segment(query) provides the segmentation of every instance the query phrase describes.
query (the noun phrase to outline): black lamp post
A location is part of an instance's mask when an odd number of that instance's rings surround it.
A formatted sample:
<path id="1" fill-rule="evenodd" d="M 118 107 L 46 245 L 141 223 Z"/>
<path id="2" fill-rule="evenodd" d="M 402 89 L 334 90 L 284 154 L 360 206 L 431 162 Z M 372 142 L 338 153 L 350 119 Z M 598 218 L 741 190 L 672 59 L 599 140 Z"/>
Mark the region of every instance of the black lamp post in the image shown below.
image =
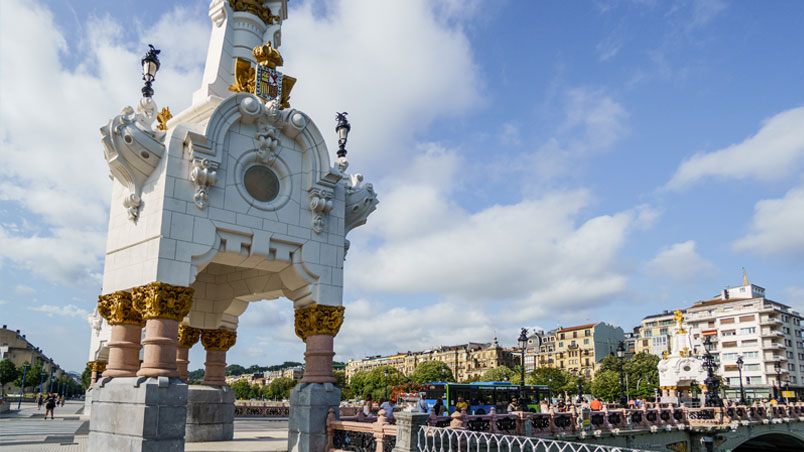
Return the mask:
<path id="1" fill-rule="evenodd" d="M 625 394 L 624 373 L 624 363 L 625 349 L 624 342 L 620 342 L 616 350 L 617 357 L 619 358 L 620 388 L 620 404 L 624 407 L 626 407 L 628 402 Z"/>
<path id="2" fill-rule="evenodd" d="M 525 389 L 524 391 L 525 379 L 525 350 L 527 346 L 527 328 L 522 328 L 518 341 L 521 351 L 521 374 L 519 394 L 519 402 L 523 403 L 524 399 Z"/>
<path id="3" fill-rule="evenodd" d="M 742 355 L 737 358 L 736 364 L 738 368 L 739 373 L 740 387 L 740 405 L 745 405 L 746 404 L 745 400 L 745 396 L 743 384 L 742 374 L 742 370 L 744 363 Z"/>
<path id="4" fill-rule="evenodd" d="M 577 379 L 578 395 L 577 402 L 582 404 L 583 400 L 583 384 L 582 375 L 579 374 Z"/>
<path id="5" fill-rule="evenodd" d="M 704 346 L 705 352 L 703 356 L 703 361 L 702 365 L 707 371 L 707 377 L 705 380 L 705 384 L 707 388 L 707 393 L 705 399 L 705 406 L 710 407 L 722 407 L 722 401 L 719 394 L 720 381 L 715 374 L 715 369 L 719 366 L 715 363 L 714 356 L 710 353 L 711 337 L 707 335 L 704 341 Z"/>
<path id="6" fill-rule="evenodd" d="M 548 403 L 551 404 L 552 404 L 552 395 L 551 388 L 553 380 L 553 379 L 552 375 L 549 375 L 548 378 Z"/>
<path id="7" fill-rule="evenodd" d="M 336 116 L 337 124 L 335 129 L 338 136 L 338 142 L 339 148 L 336 154 L 339 157 L 345 157 L 347 153 L 346 146 L 348 138 L 351 128 L 351 126 L 346 117 L 347 112 L 336 112 Z"/>
<path id="8" fill-rule="evenodd" d="M 777 375 L 776 384 L 774 387 L 774 398 L 778 401 L 780 397 L 779 392 L 781 388 L 781 361 L 777 360 L 774 364 L 774 368 Z"/>
<path id="9" fill-rule="evenodd" d="M 145 81 L 145 85 L 142 89 L 142 93 L 144 97 L 152 97 L 154 92 L 151 85 L 160 66 L 158 55 L 161 50 L 155 49 L 153 45 L 149 44 L 149 49 L 145 56 L 142 58 L 141 63 L 143 70 L 143 80 Z"/>
<path id="10" fill-rule="evenodd" d="M 388 397 L 388 395 L 387 397 L 388 383 L 388 375 L 389 371 L 387 366 L 384 371 L 385 379 L 385 391 L 384 389 L 385 396 L 386 401 Z"/>

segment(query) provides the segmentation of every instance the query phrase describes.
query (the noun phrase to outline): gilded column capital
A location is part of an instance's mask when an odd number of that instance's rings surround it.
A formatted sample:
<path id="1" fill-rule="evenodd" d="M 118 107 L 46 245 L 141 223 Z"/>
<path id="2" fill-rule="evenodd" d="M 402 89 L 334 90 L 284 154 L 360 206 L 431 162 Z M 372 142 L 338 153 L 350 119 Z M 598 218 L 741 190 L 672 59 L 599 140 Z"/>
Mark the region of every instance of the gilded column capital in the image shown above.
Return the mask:
<path id="1" fill-rule="evenodd" d="M 186 325 L 180 324 L 178 331 L 178 346 L 185 348 L 190 348 L 199 341 L 201 330 L 199 329 L 190 327 Z"/>
<path id="2" fill-rule="evenodd" d="M 103 361 L 91 361 L 87 363 L 87 364 L 91 372 L 102 372 L 106 370 L 107 362 Z"/>
<path id="3" fill-rule="evenodd" d="M 157 318 L 169 319 L 180 321 L 188 314 L 191 307 L 194 289 L 188 287 L 176 286 L 156 281 L 143 286 L 132 289 L 132 298 L 134 306 L 142 315 L 145 320 Z"/>
<path id="4" fill-rule="evenodd" d="M 206 350 L 228 351 L 236 342 L 236 332 L 222 329 L 205 329 L 201 331 L 201 342 Z"/>
<path id="5" fill-rule="evenodd" d="M 98 313 L 111 325 L 115 325 L 126 324 L 144 326 L 144 319 L 138 310 L 134 307 L 131 294 L 124 291 L 118 291 L 113 293 L 99 296 L 98 303 Z"/>
<path id="6" fill-rule="evenodd" d="M 327 335 L 336 336 L 342 324 L 345 308 L 342 306 L 312 305 L 295 311 L 295 329 L 296 335 L 304 341 L 310 336 L 315 335 Z"/>

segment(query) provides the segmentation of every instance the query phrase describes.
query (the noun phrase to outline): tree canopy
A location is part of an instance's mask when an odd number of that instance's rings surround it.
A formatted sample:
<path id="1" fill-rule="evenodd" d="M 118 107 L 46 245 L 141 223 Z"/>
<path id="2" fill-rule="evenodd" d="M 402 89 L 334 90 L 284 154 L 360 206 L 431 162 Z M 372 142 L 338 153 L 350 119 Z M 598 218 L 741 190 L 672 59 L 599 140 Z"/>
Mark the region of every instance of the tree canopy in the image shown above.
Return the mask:
<path id="1" fill-rule="evenodd" d="M 5 359 L 0 362 L 0 384 L 4 388 L 6 384 L 14 381 L 17 377 L 17 369 L 15 365 L 9 359 Z"/>
<path id="2" fill-rule="evenodd" d="M 414 382 L 422 384 L 422 383 L 433 382 L 454 382 L 455 379 L 448 365 L 440 361 L 431 360 L 423 362 L 418 365 L 411 375 L 410 379 Z"/>
<path id="3" fill-rule="evenodd" d="M 391 387 L 406 383 L 410 380 L 395 368 L 388 366 L 381 366 L 368 371 L 359 371 L 353 375 L 350 381 L 350 387 L 355 397 L 363 398 L 370 394 L 375 401 L 385 396 L 386 392 L 390 396 L 392 392 Z M 386 384 L 385 369 L 388 369 L 387 386 Z"/>
<path id="4" fill-rule="evenodd" d="M 510 381 L 515 374 L 513 370 L 507 367 L 503 366 L 498 367 L 494 368 L 487 371 L 480 377 L 480 381 Z"/>

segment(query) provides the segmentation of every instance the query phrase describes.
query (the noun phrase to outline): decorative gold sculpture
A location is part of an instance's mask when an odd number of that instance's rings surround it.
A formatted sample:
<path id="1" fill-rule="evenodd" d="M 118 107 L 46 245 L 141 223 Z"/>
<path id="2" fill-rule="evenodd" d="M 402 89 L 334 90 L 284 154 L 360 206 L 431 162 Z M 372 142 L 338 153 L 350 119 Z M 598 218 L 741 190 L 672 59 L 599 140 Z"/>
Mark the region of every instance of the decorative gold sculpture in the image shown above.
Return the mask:
<path id="1" fill-rule="evenodd" d="M 235 70 L 234 72 L 235 82 L 227 88 L 233 92 L 245 92 L 256 94 L 256 80 L 257 74 L 250 61 L 237 57 L 235 63 Z M 283 59 L 279 50 L 273 48 L 270 42 L 263 45 L 252 48 L 252 53 L 259 65 L 274 69 L 279 66 L 283 66 Z M 282 73 L 282 78 L 281 95 L 279 100 L 280 110 L 290 107 L 289 101 L 290 97 L 290 93 L 296 83 L 297 79 Z M 268 102 L 264 98 L 263 102 Z"/>
<path id="2" fill-rule="evenodd" d="M 201 330 L 199 329 L 190 327 L 182 324 L 183 325 L 179 325 L 178 334 L 178 346 L 185 348 L 190 348 L 199 341 Z"/>
<path id="3" fill-rule="evenodd" d="M 159 124 L 155 127 L 159 130 L 165 131 L 168 129 L 167 124 L 168 120 L 174 116 L 170 113 L 169 107 L 164 107 L 161 112 L 157 114 L 157 120 Z"/>
<path id="4" fill-rule="evenodd" d="M 231 0 L 230 5 L 235 12 L 248 12 L 257 16 L 267 25 L 270 25 L 276 23 L 280 23 L 281 19 L 279 15 L 272 15 L 272 10 L 268 7 L 263 5 L 263 1 L 259 0 Z"/>
<path id="5" fill-rule="evenodd" d="M 205 329 L 201 331 L 201 342 L 206 350 L 213 350 L 226 351 L 236 344 L 236 332 L 222 329 L 209 330 Z"/>
<path id="6" fill-rule="evenodd" d="M 156 281 L 143 286 L 132 289 L 132 297 L 134 308 L 140 312 L 145 320 L 156 318 L 162 318 L 180 321 L 188 314 L 191 307 L 194 289 L 188 287 L 176 286 Z"/>
<path id="7" fill-rule="evenodd" d="M 256 73 L 255 69 L 251 67 L 251 63 L 247 60 L 240 58 L 236 58 L 235 65 L 235 83 L 228 87 L 229 90 L 235 92 L 246 92 L 255 93 Z"/>
<path id="8" fill-rule="evenodd" d="M 664 360 L 668 359 L 669 353 L 669 351 L 665 350 L 662 352 L 662 356 Z"/>
<path id="9" fill-rule="evenodd" d="M 252 53 L 258 63 L 258 64 L 274 69 L 279 66 L 283 66 L 283 59 L 279 50 L 273 48 L 270 41 L 265 44 L 265 45 L 254 47 Z"/>
<path id="10" fill-rule="evenodd" d="M 144 325 L 144 320 L 140 312 L 134 307 L 131 294 L 124 291 L 118 291 L 113 293 L 99 296 L 98 303 L 98 313 L 111 325 L 127 324 L 140 326 Z"/>
<path id="11" fill-rule="evenodd" d="M 324 334 L 333 336 L 337 335 L 343 321 L 344 310 L 343 306 L 313 305 L 295 311 L 295 334 L 305 342 L 308 336 Z"/>
<path id="12" fill-rule="evenodd" d="M 674 310 L 674 320 L 677 322 L 679 330 L 677 334 L 685 334 L 686 332 L 683 327 L 683 314 L 680 310 L 676 310 L 675 312 Z"/>
<path id="13" fill-rule="evenodd" d="M 107 362 L 103 361 L 91 361 L 86 364 L 91 372 L 98 372 L 98 373 L 102 372 L 106 370 Z"/>

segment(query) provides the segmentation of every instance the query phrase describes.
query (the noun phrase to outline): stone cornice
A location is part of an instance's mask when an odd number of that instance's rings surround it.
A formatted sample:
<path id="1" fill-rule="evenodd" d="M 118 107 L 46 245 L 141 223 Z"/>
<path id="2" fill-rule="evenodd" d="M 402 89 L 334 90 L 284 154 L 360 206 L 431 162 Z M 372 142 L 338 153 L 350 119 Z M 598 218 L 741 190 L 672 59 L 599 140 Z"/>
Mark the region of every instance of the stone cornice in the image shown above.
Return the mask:
<path id="1" fill-rule="evenodd" d="M 189 313 L 191 306 L 194 289 L 188 287 L 176 286 L 156 281 L 143 286 L 132 289 L 132 297 L 134 308 L 140 312 L 145 320 L 156 318 L 170 319 L 180 321 Z"/>
<path id="2" fill-rule="evenodd" d="M 322 334 L 334 336 L 338 333 L 339 329 L 343 322 L 344 306 L 313 305 L 295 311 L 295 329 L 296 335 L 305 341 L 309 336 Z"/>

